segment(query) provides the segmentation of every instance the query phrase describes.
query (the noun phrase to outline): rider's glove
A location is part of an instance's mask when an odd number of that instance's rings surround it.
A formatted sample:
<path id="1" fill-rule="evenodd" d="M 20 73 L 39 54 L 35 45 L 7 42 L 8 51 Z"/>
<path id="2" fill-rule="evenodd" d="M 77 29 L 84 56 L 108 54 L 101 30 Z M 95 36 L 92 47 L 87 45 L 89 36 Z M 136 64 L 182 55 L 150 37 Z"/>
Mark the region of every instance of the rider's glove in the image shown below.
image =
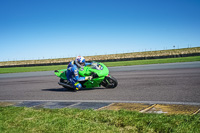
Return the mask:
<path id="1" fill-rule="evenodd" d="M 90 80 L 94 77 L 91 76 L 87 76 L 89 77 L 85 77 L 85 80 Z"/>

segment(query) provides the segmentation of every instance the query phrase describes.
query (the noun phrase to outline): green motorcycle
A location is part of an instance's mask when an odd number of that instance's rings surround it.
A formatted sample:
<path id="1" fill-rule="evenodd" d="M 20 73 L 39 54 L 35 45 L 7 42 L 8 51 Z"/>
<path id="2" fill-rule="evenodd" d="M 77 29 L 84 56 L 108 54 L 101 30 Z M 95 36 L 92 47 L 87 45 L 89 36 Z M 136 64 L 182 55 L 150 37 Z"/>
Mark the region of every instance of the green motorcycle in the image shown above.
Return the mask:
<path id="1" fill-rule="evenodd" d="M 91 63 L 95 65 L 87 66 L 85 66 L 79 69 L 79 76 L 82 77 L 91 76 L 93 77 L 92 80 L 79 81 L 81 84 L 83 88 L 93 88 L 102 86 L 106 88 L 115 88 L 118 84 L 117 80 L 113 77 L 110 74 L 109 76 L 109 71 L 107 67 L 102 63 Z M 63 69 L 61 70 L 55 70 L 55 75 L 60 78 L 60 81 L 57 83 L 65 88 L 69 89 L 73 89 L 75 91 L 77 90 L 73 88 L 73 85 L 67 80 L 67 76 L 66 75 L 67 69 Z"/>

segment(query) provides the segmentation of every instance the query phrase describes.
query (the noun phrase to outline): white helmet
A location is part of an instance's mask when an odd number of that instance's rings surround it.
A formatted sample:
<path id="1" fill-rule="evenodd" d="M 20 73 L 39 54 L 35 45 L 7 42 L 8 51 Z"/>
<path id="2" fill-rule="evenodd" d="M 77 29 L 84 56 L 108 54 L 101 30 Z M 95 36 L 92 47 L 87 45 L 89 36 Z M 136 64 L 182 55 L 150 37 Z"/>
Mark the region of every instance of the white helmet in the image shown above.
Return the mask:
<path id="1" fill-rule="evenodd" d="M 79 67 L 81 67 L 85 66 L 85 58 L 81 56 L 77 56 L 75 60 L 75 64 Z"/>

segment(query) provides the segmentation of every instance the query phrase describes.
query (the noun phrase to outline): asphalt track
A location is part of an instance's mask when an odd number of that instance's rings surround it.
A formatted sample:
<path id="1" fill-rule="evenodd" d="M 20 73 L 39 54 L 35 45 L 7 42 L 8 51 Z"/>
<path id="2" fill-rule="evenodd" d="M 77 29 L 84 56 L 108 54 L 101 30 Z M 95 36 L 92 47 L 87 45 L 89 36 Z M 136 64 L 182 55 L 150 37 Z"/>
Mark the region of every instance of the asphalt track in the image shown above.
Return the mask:
<path id="1" fill-rule="evenodd" d="M 83 102 L 106 102 L 110 103 L 115 102 L 153 103 L 176 103 L 200 105 L 200 62 L 188 62 L 186 63 L 174 63 L 164 64 L 144 65 L 134 66 L 114 67 L 110 67 L 110 74 L 115 77 L 118 81 L 118 86 L 114 89 L 95 88 L 91 89 L 83 89 L 77 92 L 73 92 L 65 89 L 57 84 L 58 80 L 58 77 L 54 76 L 53 71 L 41 72 L 18 73 L 12 74 L 0 74 L 0 101 L 54 101 Z"/>

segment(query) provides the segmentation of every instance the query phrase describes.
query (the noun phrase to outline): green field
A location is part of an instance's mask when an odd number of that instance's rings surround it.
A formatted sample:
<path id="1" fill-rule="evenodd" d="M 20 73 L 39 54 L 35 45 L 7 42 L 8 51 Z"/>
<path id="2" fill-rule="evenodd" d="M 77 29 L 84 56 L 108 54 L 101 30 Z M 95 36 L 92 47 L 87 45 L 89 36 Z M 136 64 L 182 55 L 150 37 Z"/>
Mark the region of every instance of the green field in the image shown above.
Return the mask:
<path id="1" fill-rule="evenodd" d="M 160 59 L 156 59 L 140 60 L 126 61 L 110 62 L 106 62 L 105 65 L 109 67 L 114 66 L 124 66 L 135 65 L 139 65 L 154 64 L 170 63 L 185 62 L 187 62 L 200 61 L 200 56 L 194 56 L 192 57 L 188 57 L 172 58 Z"/>
<path id="2" fill-rule="evenodd" d="M 122 66 L 137 65 L 154 64 L 167 63 L 184 62 L 200 61 L 200 56 L 194 56 L 190 57 L 186 57 L 174 58 L 158 59 L 141 60 L 124 61 L 109 62 L 105 62 L 104 64 L 109 67 L 116 66 Z M 58 65 L 56 66 L 43 66 L 27 67 L 20 67 L 4 68 L 0 68 L 0 73 L 12 73 L 27 72 L 44 71 L 50 71 L 62 69 L 66 69 L 67 67 L 67 65 Z"/>
<path id="3" fill-rule="evenodd" d="M 117 111 L 103 110 L 99 111 L 91 110 L 67 109 L 69 108 L 59 109 L 37 109 L 21 107 L 0 107 L 0 132 L 3 133 L 39 133 L 50 133 L 61 132 L 70 133 L 101 132 L 111 133 L 115 132 L 132 133 L 166 133 L 172 132 L 181 133 L 200 133 L 200 115 L 176 115 L 154 114 L 148 114 L 123 110 Z"/>

